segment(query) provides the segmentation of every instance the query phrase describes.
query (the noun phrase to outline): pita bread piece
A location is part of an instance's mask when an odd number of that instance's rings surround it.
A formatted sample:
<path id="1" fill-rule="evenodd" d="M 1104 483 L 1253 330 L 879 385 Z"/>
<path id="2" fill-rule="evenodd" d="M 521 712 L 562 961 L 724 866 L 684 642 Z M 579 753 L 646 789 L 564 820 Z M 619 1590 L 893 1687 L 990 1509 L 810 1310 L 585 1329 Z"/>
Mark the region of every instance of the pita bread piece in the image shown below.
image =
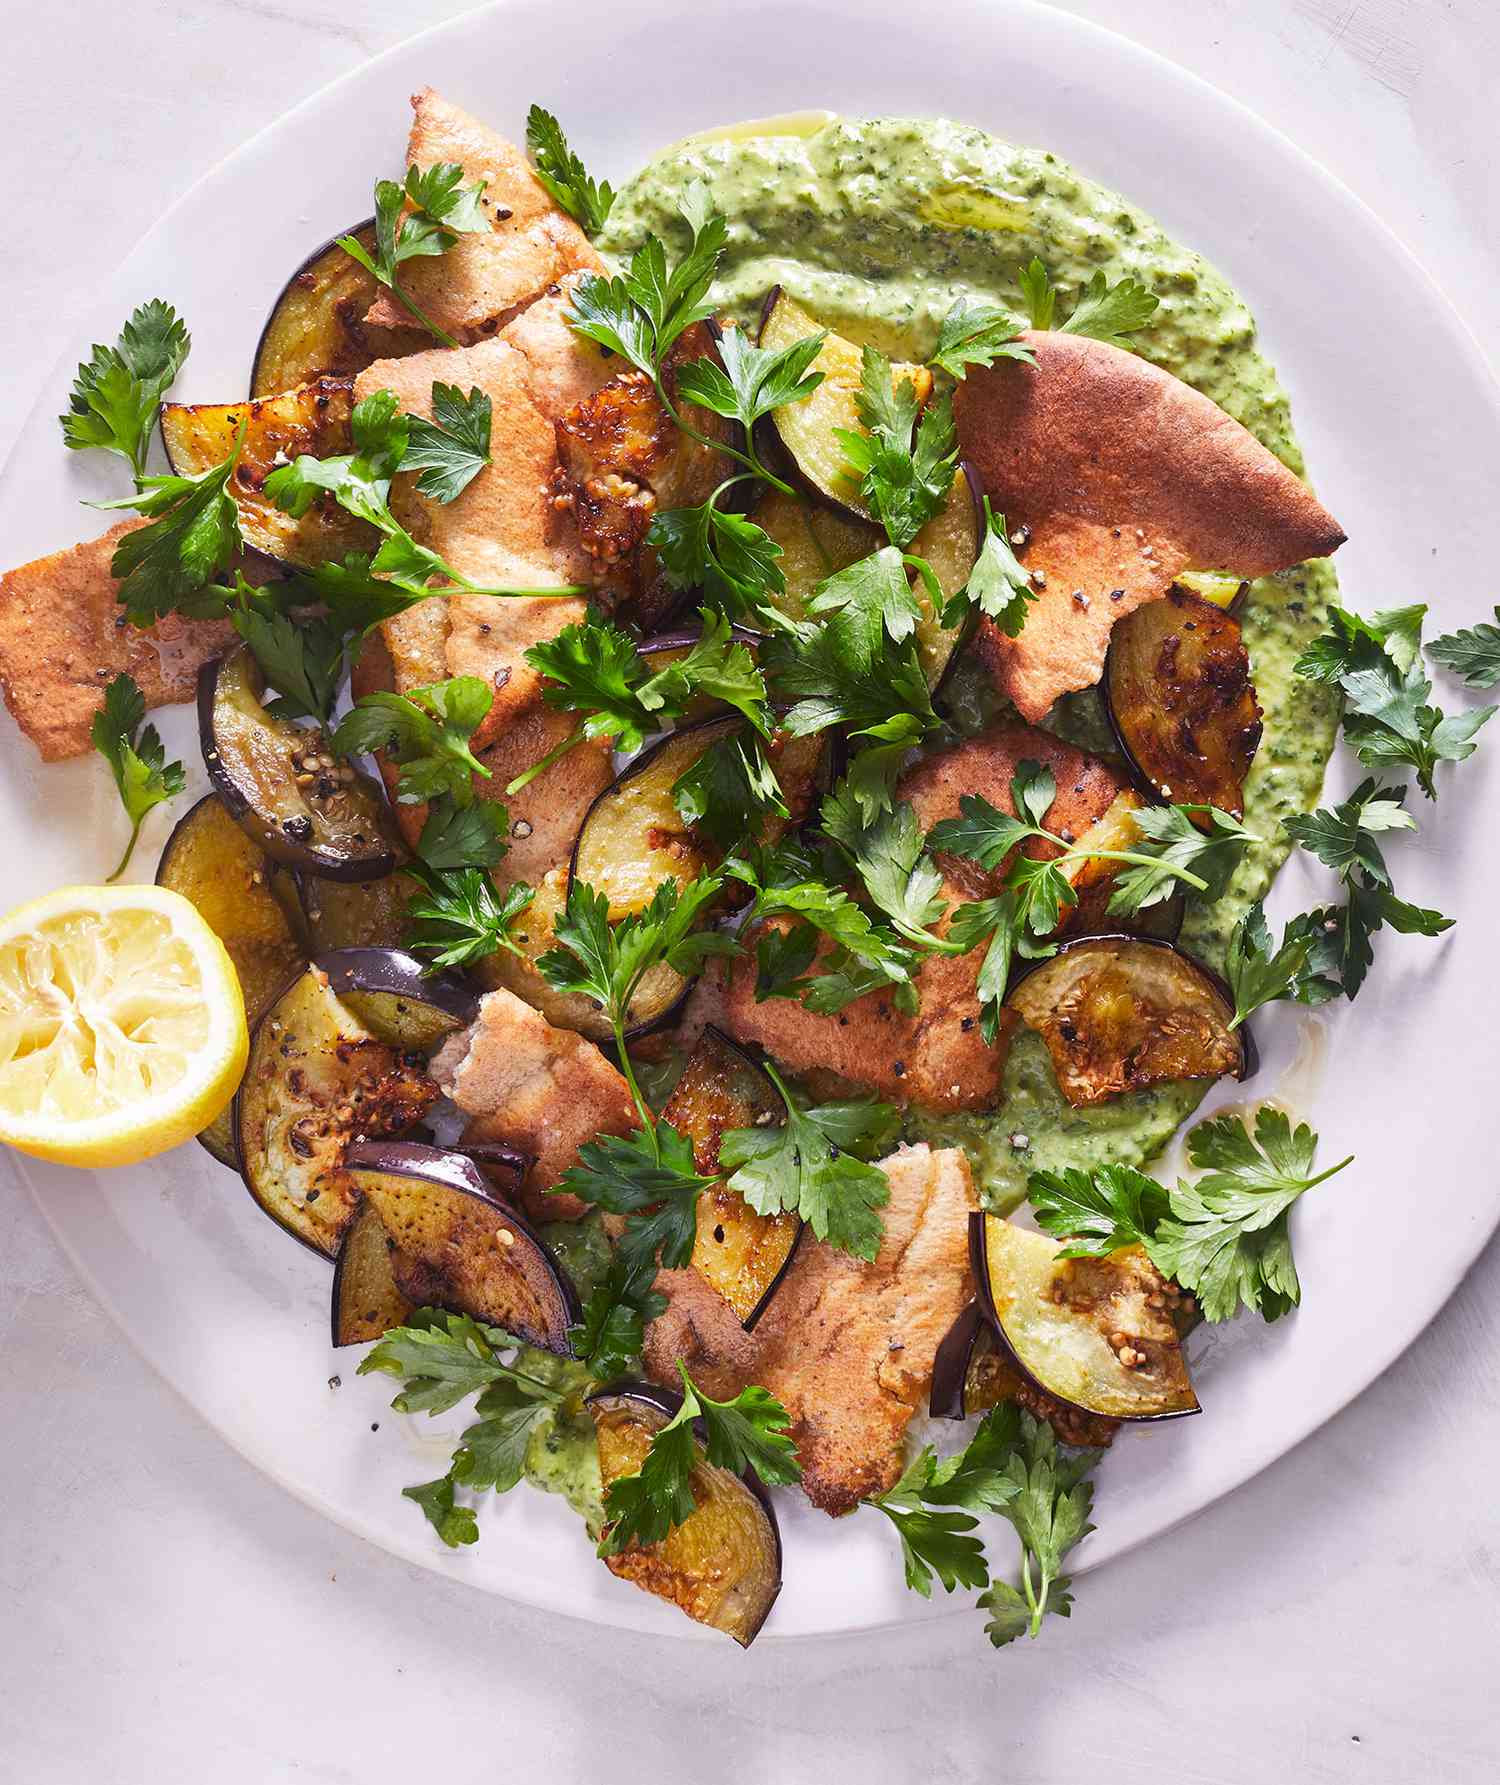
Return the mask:
<path id="1" fill-rule="evenodd" d="M 169 614 L 143 630 L 131 625 L 117 599 L 117 582 L 109 567 L 119 539 L 147 522 L 129 518 L 98 538 L 31 562 L 0 577 L 0 690 L 13 717 L 47 762 L 85 754 L 91 748 L 90 725 L 110 680 L 127 671 L 139 685 L 147 708 L 193 699 L 199 667 L 236 642 L 228 621 L 196 621 Z"/>
<path id="2" fill-rule="evenodd" d="M 1031 530 L 1024 563 L 1046 579 L 1017 639 L 1007 638 L 991 621 L 982 621 L 976 643 L 998 686 L 1030 722 L 1041 719 L 1061 694 L 1094 685 L 1101 676 L 1111 628 L 1120 617 L 1161 596 L 1184 570 L 1225 570 L 1246 578 L 1264 575 L 1334 551 L 1346 535 L 1296 475 L 1208 398 L 1146 360 L 1107 343 L 1060 332 L 1031 330 L 1025 338 L 1037 357 L 1034 368 L 1011 361 L 971 370 L 954 395 L 960 448 L 1010 527 Z"/>
<path id="3" fill-rule="evenodd" d="M 575 221 L 559 209 L 535 176 L 524 152 L 427 87 L 412 96 L 413 117 L 406 163 L 424 168 L 448 161 L 462 166 L 465 185 L 486 181 L 481 203 L 492 223 L 489 232 L 462 235 L 442 256 L 410 259 L 401 266 L 401 283 L 430 320 L 460 341 L 473 341 L 493 332 L 572 270 L 602 271 L 604 265 Z M 370 325 L 389 328 L 411 324 L 410 313 L 384 289 L 365 316 Z"/>

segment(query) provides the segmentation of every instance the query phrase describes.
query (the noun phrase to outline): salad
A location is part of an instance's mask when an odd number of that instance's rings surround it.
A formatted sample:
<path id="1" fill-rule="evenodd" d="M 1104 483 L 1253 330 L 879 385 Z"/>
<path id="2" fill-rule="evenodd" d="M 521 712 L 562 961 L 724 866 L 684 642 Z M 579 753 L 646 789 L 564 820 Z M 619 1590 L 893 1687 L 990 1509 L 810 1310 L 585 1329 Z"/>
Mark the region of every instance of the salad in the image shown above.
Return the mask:
<path id="1" fill-rule="evenodd" d="M 67 1164 L 126 1164 L 195 1138 L 285 1233 L 331 1264 L 331 1342 L 401 1384 L 393 1406 L 414 1418 L 468 1409 L 443 1475 L 405 1490 L 444 1545 L 476 1542 L 491 1499 L 524 1483 L 565 1497 L 609 1572 L 747 1645 L 770 1615 L 783 1577 L 776 1501 L 795 1492 L 832 1517 L 883 1515 L 910 1589 L 973 1592 L 997 1647 L 1070 1610 L 1069 1557 L 1090 1531 L 1094 1474 L 1122 1431 L 1152 1444 L 1201 1406 L 1191 1367 L 1200 1326 L 1296 1308 L 1292 1204 L 1349 1166 L 1271 1095 L 1194 1122 L 1214 1085 L 1255 1078 L 1254 1014 L 1357 996 L 1383 930 L 1437 938 L 1451 920 L 1400 898 L 1387 859 L 1496 709 L 1439 709 L 1427 661 L 1480 689 L 1500 682 L 1500 628 L 1484 623 L 1423 645 L 1424 606 L 1344 607 L 1330 561 L 1345 533 L 1307 484 L 1285 394 L 1232 287 L 1137 208 L 1052 157 L 950 122 L 804 116 L 689 138 L 616 190 L 587 171 L 552 114 L 533 106 L 521 149 L 431 89 L 417 94 L 403 178 L 376 181 L 373 217 L 311 253 L 274 300 L 243 398 L 187 405 L 169 395 L 191 347 L 185 318 L 156 298 L 81 363 L 60 424 L 64 447 L 119 457 L 122 517 L 101 535 L 0 577 L 0 687 L 18 729 L 46 762 L 97 752 L 120 791 L 122 833 L 104 885 L 60 889 L 0 919 L 0 1139 Z M 150 885 L 125 880 L 150 813 L 187 791 L 146 711 L 195 699 L 207 793 L 176 816 Z M 1262 900 L 1294 848 L 1327 874 L 1325 901 L 1272 932 Z M 1339 734 L 1369 772 L 1346 800 L 1317 804 Z M 1181 1135 L 1188 1167 L 1168 1184 L 1152 1164 Z"/>

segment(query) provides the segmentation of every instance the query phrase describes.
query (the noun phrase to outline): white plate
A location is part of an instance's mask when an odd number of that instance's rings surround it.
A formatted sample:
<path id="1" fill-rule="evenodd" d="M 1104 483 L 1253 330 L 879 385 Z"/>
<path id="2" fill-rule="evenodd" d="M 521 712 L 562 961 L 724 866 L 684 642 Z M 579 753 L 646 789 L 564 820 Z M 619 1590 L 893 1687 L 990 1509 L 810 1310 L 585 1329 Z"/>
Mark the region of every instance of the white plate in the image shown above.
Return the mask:
<path id="1" fill-rule="evenodd" d="M 429 82 L 514 136 L 532 99 L 557 110 L 595 173 L 626 176 L 658 145 L 727 120 L 824 106 L 852 113 L 944 114 L 1052 148 L 1137 201 L 1226 271 L 1248 298 L 1293 393 L 1297 423 L 1321 492 L 1352 535 L 1338 565 L 1356 608 L 1427 598 L 1442 629 L 1476 618 L 1493 580 L 1491 469 L 1500 459 L 1500 414 L 1478 351 L 1445 301 L 1371 212 L 1284 139 L 1225 96 L 1118 36 L 1035 5 L 919 7 L 876 0 L 764 6 L 743 17 L 729 54 L 711 7 L 659 0 L 633 6 L 529 0 L 465 17 L 396 49 L 302 105 L 213 172 L 155 226 L 101 293 L 23 430 L 0 488 L 0 562 L 19 563 L 93 530 L 77 498 L 119 493 L 109 467 L 61 451 L 55 423 L 74 360 L 145 297 L 167 295 L 191 321 L 195 349 L 177 395 L 216 401 L 243 391 L 260 322 L 287 272 L 312 246 L 368 211 L 372 177 L 399 169 L 412 89 Z M 1306 1305 L 1276 1328 L 1245 1320 L 1212 1335 L 1196 1368 L 1205 1414 L 1120 1440 L 1102 1472 L 1095 1534 L 1078 1557 L 1086 1569 L 1170 1528 L 1281 1455 L 1360 1390 L 1422 1330 L 1476 1254 L 1498 1219 L 1488 1140 L 1494 1054 L 1482 1041 L 1500 998 L 1489 906 L 1497 855 L 1489 827 L 1471 820 L 1493 791 L 1500 736 L 1489 738 L 1416 842 L 1397 842 L 1402 893 L 1461 919 L 1444 942 L 1381 937 L 1377 967 L 1354 1012 L 1339 1006 L 1322 1038 L 1284 1007 L 1259 1028 L 1271 1062 L 1255 1093 L 1280 1085 L 1323 1133 L 1325 1161 L 1354 1150 L 1359 1163 L 1306 1201 L 1295 1228 Z M 360 1380 L 327 1342 L 328 1268 L 271 1226 L 233 1178 L 192 1145 L 147 1166 L 98 1176 L 20 1162 L 59 1238 L 117 1321 L 168 1381 L 246 1457 L 309 1504 L 402 1557 L 515 1599 L 618 1625 L 689 1634 L 688 1622 L 605 1573 L 561 1502 L 527 1491 L 485 1509 L 477 1548 L 445 1553 L 398 1489 L 442 1467 L 417 1421 L 386 1413 L 388 1381 Z M 89 761 L 46 768 L 3 720 L 0 823 L 15 842 L 0 870 L 0 907 L 64 881 L 97 879 L 117 855 L 121 820 L 104 772 Z M 943 1613 L 904 1591 L 890 1533 L 873 1514 L 833 1525 L 785 1496 L 786 1586 L 765 1638 L 850 1630 Z M 1293 863 L 1278 890 L 1282 907 L 1304 908 L 1314 881 Z M 196 759 L 187 711 L 167 714 L 167 742 L 187 761 Z M 167 829 L 159 813 L 137 857 L 145 873 Z"/>

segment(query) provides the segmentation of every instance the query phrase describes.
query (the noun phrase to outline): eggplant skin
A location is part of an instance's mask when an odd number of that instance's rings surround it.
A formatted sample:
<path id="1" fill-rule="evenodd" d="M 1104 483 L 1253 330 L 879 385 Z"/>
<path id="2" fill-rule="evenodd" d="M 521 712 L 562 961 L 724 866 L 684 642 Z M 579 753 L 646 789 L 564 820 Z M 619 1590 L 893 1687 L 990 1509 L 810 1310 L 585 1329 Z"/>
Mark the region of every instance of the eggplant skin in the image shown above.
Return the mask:
<path id="1" fill-rule="evenodd" d="M 326 740 L 318 729 L 297 726 L 270 713 L 263 704 L 264 679 L 251 653 L 243 646 L 203 666 L 199 676 L 197 702 L 200 743 L 209 779 L 228 812 L 269 857 L 280 863 L 332 879 L 365 880 L 385 877 L 398 867 L 382 790 L 367 775 L 325 766 Z"/>
<path id="2" fill-rule="evenodd" d="M 980 1415 L 996 1406 L 1011 1401 L 1050 1424 L 1061 1442 L 1079 1448 L 1108 1448 L 1122 1423 L 1062 1401 L 1019 1372 L 999 1345 L 995 1327 L 978 1298 L 959 1315 L 935 1356 L 929 1402 L 929 1417 L 957 1421 Z M 984 1268 L 980 1253 L 977 1269 Z"/>
<path id="3" fill-rule="evenodd" d="M 331 1342 L 335 1349 L 371 1342 L 408 1320 L 415 1307 L 399 1290 L 392 1263 L 393 1245 L 374 1206 L 362 1202 L 345 1231 L 335 1263 L 331 1307 Z"/>
<path id="4" fill-rule="evenodd" d="M 1050 1055 L 1060 1091 L 1073 1107 L 1088 1107 L 1163 1082 L 1197 1078 L 1248 1077 L 1256 1065 L 1253 1044 L 1244 1029 L 1232 1030 L 1233 1000 L 1220 980 L 1173 944 L 1150 936 L 1106 935 L 1072 940 L 1025 972 L 1011 987 L 1005 1003 L 1042 1037 Z"/>
<path id="5" fill-rule="evenodd" d="M 350 1146 L 344 1162 L 350 1184 L 377 1213 L 389 1237 L 392 1278 L 400 1295 L 412 1304 L 446 1307 L 499 1327 L 532 1346 L 563 1356 L 572 1355 L 569 1333 L 582 1317 L 574 1286 L 547 1247 L 516 1210 L 495 1197 L 477 1164 L 463 1152 L 415 1143 L 375 1141 Z"/>
<path id="6" fill-rule="evenodd" d="M 1122 1248 L 1103 1258 L 1058 1259 L 1063 1243 L 995 1216 L 976 1214 L 970 1220 L 970 1245 L 979 1298 L 1004 1355 L 1023 1379 L 1051 1398 L 1086 1415 L 1136 1423 L 1180 1417 L 1201 1411 L 1181 1353 L 1181 1340 L 1171 1305 L 1181 1299 L 1138 1246 Z"/>
<path id="7" fill-rule="evenodd" d="M 229 814 L 216 795 L 210 793 L 198 802 L 176 823 L 159 860 L 155 883 L 188 897 L 224 945 L 233 963 L 245 1003 L 247 1022 L 253 1027 L 264 1010 L 303 965 L 301 938 L 278 889 L 275 865 Z M 231 1110 L 227 1110 L 197 1138 L 217 1161 L 238 1171 Z"/>
<path id="8" fill-rule="evenodd" d="M 250 1194 L 267 1215 L 309 1248 L 332 1259 L 359 1200 L 343 1168 L 346 1151 L 362 1136 L 399 1133 L 415 1125 L 438 1098 L 438 1089 L 419 1064 L 376 1039 L 337 997 L 321 969 L 303 969 L 264 1013 L 252 1033 L 249 1062 L 234 1104 L 235 1137 L 242 1175 Z"/>
<path id="9" fill-rule="evenodd" d="M 447 1036 L 473 1021 L 478 1012 L 480 991 L 455 973 L 427 972 L 418 958 L 392 947 L 356 947 L 322 953 L 313 958 L 315 966 L 327 975 L 331 988 L 382 1042 L 405 1053 L 431 1054 Z"/>
<path id="10" fill-rule="evenodd" d="M 769 1494 L 754 1472 L 735 1473 L 700 1460 L 690 1479 L 697 1509 L 658 1544 L 631 1547 L 604 1559 L 610 1572 L 677 1606 L 687 1616 L 733 1637 L 743 1647 L 749 1647 L 764 1624 L 781 1589 L 783 1557 L 779 1528 Z M 681 1409 L 681 1396 L 648 1383 L 626 1381 L 597 1392 L 586 1403 L 595 1423 L 602 1479 L 606 1485 L 641 1468 L 653 1436 Z"/>

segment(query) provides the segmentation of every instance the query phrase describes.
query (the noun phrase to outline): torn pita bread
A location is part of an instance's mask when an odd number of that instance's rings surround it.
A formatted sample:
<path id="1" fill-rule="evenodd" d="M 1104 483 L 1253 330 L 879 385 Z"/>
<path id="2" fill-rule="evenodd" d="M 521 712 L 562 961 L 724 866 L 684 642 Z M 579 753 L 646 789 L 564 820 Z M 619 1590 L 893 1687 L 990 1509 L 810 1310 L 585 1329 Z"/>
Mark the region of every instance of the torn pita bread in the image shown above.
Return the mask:
<path id="1" fill-rule="evenodd" d="M 1207 397 L 1131 352 L 1080 335 L 1031 331 L 1024 337 L 1037 356 L 1035 368 L 1010 361 L 970 370 L 954 396 L 960 448 L 1010 527 L 1031 530 L 1024 563 L 1046 581 L 1015 640 L 983 620 L 976 643 L 998 686 L 1028 721 L 1040 720 L 1060 695 L 1098 682 L 1114 622 L 1164 594 L 1180 571 L 1224 570 L 1246 578 L 1264 575 L 1334 551 L 1346 535 L 1296 475 Z"/>
<path id="2" fill-rule="evenodd" d="M 813 1505 L 835 1517 L 853 1510 L 863 1498 L 888 1490 L 902 1473 L 905 1430 L 927 1396 L 936 1349 L 972 1294 L 967 1221 L 974 1202 L 969 1164 L 961 1150 L 903 1147 L 880 1164 L 890 1184 L 882 1244 L 869 1264 L 805 1235 L 786 1275 L 752 1332 L 746 1332 L 724 1299 L 693 1269 L 659 1272 L 654 1287 L 668 1297 L 668 1308 L 647 1329 L 644 1357 L 649 1376 L 664 1384 L 679 1385 L 678 1359 L 705 1393 L 726 1400 L 755 1382 L 784 1403 L 803 1473 L 801 1485 Z"/>
<path id="3" fill-rule="evenodd" d="M 0 688 L 10 712 L 47 762 L 84 754 L 91 748 L 90 725 L 109 681 L 127 671 L 139 685 L 147 708 L 193 699 L 199 667 L 232 645 L 236 636 L 227 621 L 192 621 L 170 614 L 143 630 L 131 625 L 117 599 L 117 583 L 109 567 L 119 539 L 147 522 L 130 518 L 100 537 L 26 564 L 0 578 Z"/>
<path id="4" fill-rule="evenodd" d="M 406 163 L 424 168 L 447 161 L 462 166 L 465 185 L 485 181 L 482 204 L 493 225 L 487 233 L 463 234 L 443 256 L 408 260 L 402 267 L 402 286 L 430 319 L 455 338 L 468 343 L 494 333 L 511 316 L 574 270 L 603 271 L 603 264 L 577 223 L 557 206 L 536 177 L 522 151 L 429 88 L 412 95 L 413 118 Z M 365 320 L 382 328 L 410 324 L 410 314 L 390 293 L 382 291 Z"/>

